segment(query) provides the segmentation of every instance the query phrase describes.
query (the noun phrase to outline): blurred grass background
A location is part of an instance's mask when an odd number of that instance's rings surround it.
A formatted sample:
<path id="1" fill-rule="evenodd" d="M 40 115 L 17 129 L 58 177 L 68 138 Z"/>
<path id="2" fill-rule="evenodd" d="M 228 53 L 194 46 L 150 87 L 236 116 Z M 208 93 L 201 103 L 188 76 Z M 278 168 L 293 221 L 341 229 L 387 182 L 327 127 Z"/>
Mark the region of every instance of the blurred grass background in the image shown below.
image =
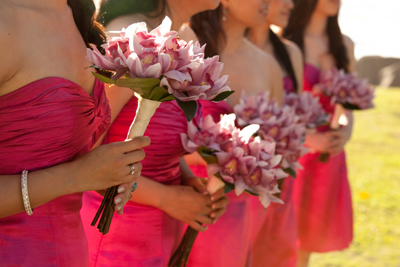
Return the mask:
<path id="1" fill-rule="evenodd" d="M 354 223 L 354 241 L 350 248 L 343 251 L 319 254 L 315 253 L 311 255 L 310 267 L 400 267 L 400 88 L 378 88 L 376 92 L 375 109 L 366 111 L 355 111 L 355 123 L 352 140 L 346 147 L 349 176 L 353 197 Z"/>

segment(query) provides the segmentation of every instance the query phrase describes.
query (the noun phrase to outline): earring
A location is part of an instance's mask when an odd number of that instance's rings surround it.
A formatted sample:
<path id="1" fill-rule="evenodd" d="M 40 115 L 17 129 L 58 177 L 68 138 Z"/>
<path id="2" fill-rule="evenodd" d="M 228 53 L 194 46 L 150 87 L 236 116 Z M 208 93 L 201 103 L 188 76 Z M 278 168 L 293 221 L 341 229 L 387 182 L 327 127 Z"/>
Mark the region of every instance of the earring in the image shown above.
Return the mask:
<path id="1" fill-rule="evenodd" d="M 227 10 L 225 7 L 222 11 L 222 21 L 226 21 L 227 17 L 226 19 Z"/>

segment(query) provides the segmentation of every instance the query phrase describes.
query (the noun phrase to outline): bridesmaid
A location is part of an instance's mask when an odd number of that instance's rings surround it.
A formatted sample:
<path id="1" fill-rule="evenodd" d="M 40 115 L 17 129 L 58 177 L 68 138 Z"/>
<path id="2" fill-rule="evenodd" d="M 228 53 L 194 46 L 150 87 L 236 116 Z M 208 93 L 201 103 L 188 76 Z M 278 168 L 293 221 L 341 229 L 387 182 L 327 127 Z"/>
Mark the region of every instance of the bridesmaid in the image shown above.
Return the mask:
<path id="1" fill-rule="evenodd" d="M 114 199 L 120 198 L 120 209 L 128 199 L 134 182 L 139 174 L 131 174 L 131 164 L 139 173 L 141 168 L 139 161 L 145 157 L 140 147 L 149 145 L 149 138 L 138 138 L 132 141 L 101 146 L 90 151 L 98 138 L 106 130 L 110 120 L 110 112 L 102 83 L 95 79 L 90 70 L 85 68 L 92 64 L 85 60 L 86 50 L 90 43 L 102 44 L 104 35 L 101 24 L 95 23 L 95 6 L 91 0 L 56 0 L 50 1 L 6 0 L 0 2 L 0 57 L 2 64 L 0 70 L 0 266 L 88 266 L 88 254 L 87 243 L 79 213 L 82 201 L 82 192 L 88 190 L 99 190 L 120 184 L 121 193 Z"/>
<path id="2" fill-rule="evenodd" d="M 124 209 L 124 217 L 114 217 L 110 231 L 106 236 L 101 235 L 97 230 L 92 227 L 87 226 L 85 230 L 89 240 L 90 266 L 137 266 L 162 267 L 167 266 L 169 260 L 181 239 L 184 223 L 188 224 L 199 231 L 204 231 L 224 212 L 228 201 L 222 189 L 210 196 L 205 189 L 204 179 L 195 177 L 186 164 L 182 157 L 186 153 L 181 142 L 180 133 L 187 132 L 187 122 L 185 116 L 175 101 L 162 103 L 151 120 L 145 134 L 151 137 L 153 143 L 145 149 L 147 157 L 143 164 L 142 174 L 138 179 L 138 188 L 130 201 Z M 110 102 L 114 121 L 105 137 L 104 142 L 109 143 L 124 140 L 130 125 L 135 116 L 138 102 L 132 91 L 128 89 L 111 87 L 107 92 Z M 184 2 L 176 0 L 171 0 L 166 2 L 158 1 L 159 7 L 166 7 L 162 11 L 158 9 L 148 15 L 149 25 L 154 26 L 167 14 L 172 20 L 172 30 L 179 30 L 179 26 L 197 12 L 210 8 L 215 8 L 218 2 L 207 0 L 192 2 Z M 95 192 L 85 193 L 82 215 L 85 226 L 89 225 L 102 198 Z M 115 28 L 119 29 L 144 18 L 142 15 L 131 14 L 114 20 L 110 22 Z M 177 10 L 178 6 L 181 12 Z"/>
<path id="3" fill-rule="evenodd" d="M 298 266 L 307 266 L 311 252 L 325 252 L 346 249 L 350 244 L 353 237 L 353 228 L 351 194 L 347 174 L 344 147 L 351 137 L 353 125 L 353 117 L 351 112 L 346 112 L 348 124 L 335 131 L 323 129 L 315 134 L 307 136 L 306 143 L 315 153 L 309 153 L 300 159 L 300 164 L 305 167 L 303 171 L 299 171 L 293 194 L 297 218 L 299 239 L 299 255 Z M 322 0 L 297 0 L 284 35 L 287 38 L 295 42 L 301 49 L 305 58 L 304 81 L 304 91 L 311 91 L 314 84 L 318 82 L 320 72 L 335 67 L 351 73 L 354 69 L 354 45 L 349 37 L 342 35 L 338 22 L 338 16 L 340 1 Z M 328 97 L 320 95 L 320 100 L 326 111 L 332 114 L 334 110 Z M 329 162 L 324 163 L 319 161 L 320 152 L 330 152 Z"/>
<path id="4" fill-rule="evenodd" d="M 265 211 L 259 204 L 257 199 L 252 198 L 252 206 L 254 214 L 253 225 L 252 243 L 249 261 L 249 266 L 263 266 L 286 267 L 296 266 L 297 258 L 297 227 L 295 221 L 295 217 L 292 197 L 294 178 L 289 177 L 283 180 L 282 193 L 279 195 L 285 204 L 271 203 L 270 207 Z M 275 58 L 280 64 L 283 75 L 283 81 L 285 93 L 292 93 L 301 92 L 302 88 L 303 63 L 301 51 L 292 41 L 278 37 L 269 27 L 273 25 L 283 28 L 287 26 L 290 13 L 294 6 L 292 0 L 271 0 L 265 25 L 249 29 L 247 37 L 255 44 L 264 51 Z"/>
<path id="5" fill-rule="evenodd" d="M 192 17 L 191 26 L 196 33 L 201 43 L 207 43 L 206 52 L 208 56 L 219 54 L 224 65 L 224 74 L 228 74 L 230 78 L 230 87 L 236 92 L 224 102 L 214 103 L 207 101 L 202 101 L 202 111 L 204 115 L 211 114 L 215 121 L 219 121 L 220 114 L 233 113 L 233 106 L 238 103 L 243 91 L 249 94 L 257 94 L 266 90 L 270 90 L 271 96 L 281 102 L 283 97 L 282 82 L 282 74 L 276 61 L 245 38 L 245 32 L 247 28 L 264 25 L 267 14 L 268 6 L 267 1 L 257 0 L 244 0 L 232 1 L 222 0 L 220 6 L 215 10 L 201 13 Z M 250 245 L 251 216 L 250 203 L 252 196 L 245 194 L 237 197 L 233 191 L 227 194 L 230 201 L 225 214 L 221 216 L 216 224 L 209 227 L 207 232 L 199 234 L 194 244 L 189 260 L 188 266 L 199 267 L 225 266 L 234 267 L 246 266 Z M 190 166 L 200 174 L 205 174 L 205 166 Z M 192 159 L 191 165 L 196 162 Z"/>

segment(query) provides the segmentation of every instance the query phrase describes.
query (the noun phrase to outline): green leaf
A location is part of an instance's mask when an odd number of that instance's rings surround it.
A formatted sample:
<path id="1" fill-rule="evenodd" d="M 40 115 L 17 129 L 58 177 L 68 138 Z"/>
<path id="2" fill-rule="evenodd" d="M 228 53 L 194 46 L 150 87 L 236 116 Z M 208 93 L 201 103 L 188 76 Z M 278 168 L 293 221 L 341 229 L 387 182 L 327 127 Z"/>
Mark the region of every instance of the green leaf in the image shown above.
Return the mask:
<path id="1" fill-rule="evenodd" d="M 356 105 L 346 102 L 346 103 L 340 105 L 342 105 L 344 109 L 353 110 L 360 110 L 360 108 Z"/>
<path id="2" fill-rule="evenodd" d="M 126 87 L 130 89 L 144 97 L 144 98 L 149 99 L 150 94 L 152 90 L 156 87 L 158 87 L 160 83 L 160 79 L 152 78 L 127 78 L 125 79 L 119 79 L 116 81 L 116 85 L 120 87 Z"/>
<path id="3" fill-rule="evenodd" d="M 188 122 L 192 120 L 194 117 L 196 113 L 197 109 L 197 102 L 195 101 L 189 101 L 185 102 L 181 101 L 178 99 L 176 99 L 177 103 L 180 107 L 184 113 L 186 117 Z"/>
<path id="4" fill-rule="evenodd" d="M 235 188 L 234 184 L 229 183 L 225 182 L 224 192 L 227 193 L 228 193 L 234 190 Z"/>
<path id="5" fill-rule="evenodd" d="M 116 84 L 116 81 L 112 79 L 99 74 L 95 72 L 92 72 L 93 75 L 100 81 L 104 83 L 111 84 Z"/>
<path id="6" fill-rule="evenodd" d="M 259 196 L 259 194 L 248 190 L 245 190 L 245 192 L 253 196 Z"/>
<path id="7" fill-rule="evenodd" d="M 215 102 L 219 102 L 225 99 L 235 92 L 236 91 L 225 91 L 223 92 L 218 95 L 213 99 L 211 101 Z"/>
<path id="8" fill-rule="evenodd" d="M 168 89 L 167 91 L 164 87 L 158 86 L 154 88 L 153 88 L 150 93 L 149 98 L 150 100 L 159 101 L 164 98 L 169 96 Z"/>
<path id="9" fill-rule="evenodd" d="M 168 96 L 161 99 L 158 101 L 162 102 L 175 100 L 175 99 L 174 95 L 171 94 L 169 95 Z"/>
<path id="10" fill-rule="evenodd" d="M 287 173 L 291 176 L 291 177 L 296 178 L 296 171 L 291 168 L 286 168 L 282 170 Z"/>

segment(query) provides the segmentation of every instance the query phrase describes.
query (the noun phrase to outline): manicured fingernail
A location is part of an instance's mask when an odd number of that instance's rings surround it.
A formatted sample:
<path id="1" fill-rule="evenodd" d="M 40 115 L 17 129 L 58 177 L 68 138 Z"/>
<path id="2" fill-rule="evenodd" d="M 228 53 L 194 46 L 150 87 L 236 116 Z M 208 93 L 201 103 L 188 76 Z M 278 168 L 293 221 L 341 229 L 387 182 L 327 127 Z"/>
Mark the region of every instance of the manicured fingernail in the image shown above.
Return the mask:
<path id="1" fill-rule="evenodd" d="M 208 227 L 204 227 L 206 228 L 202 231 L 204 231 L 208 230 Z"/>
<path id="2" fill-rule="evenodd" d="M 211 207 L 213 209 L 215 209 L 215 204 L 212 204 Z"/>
<path id="3" fill-rule="evenodd" d="M 117 198 L 115 201 L 115 204 L 119 204 L 121 202 L 121 198 Z"/>
<path id="4" fill-rule="evenodd" d="M 212 212 L 210 215 L 211 218 L 214 218 L 215 216 L 214 212 L 213 214 Z"/>
<path id="5" fill-rule="evenodd" d="M 208 192 L 207 191 L 203 191 L 203 195 L 208 195 Z"/>
<path id="6" fill-rule="evenodd" d="M 123 206 L 119 205 L 117 207 L 117 211 L 120 211 L 122 207 Z"/>
<path id="7" fill-rule="evenodd" d="M 211 197 L 211 201 L 214 201 L 214 197 L 212 195 Z"/>
<path id="8" fill-rule="evenodd" d="M 118 193 L 121 193 L 125 191 L 125 188 L 124 187 L 120 187 L 118 190 Z"/>

